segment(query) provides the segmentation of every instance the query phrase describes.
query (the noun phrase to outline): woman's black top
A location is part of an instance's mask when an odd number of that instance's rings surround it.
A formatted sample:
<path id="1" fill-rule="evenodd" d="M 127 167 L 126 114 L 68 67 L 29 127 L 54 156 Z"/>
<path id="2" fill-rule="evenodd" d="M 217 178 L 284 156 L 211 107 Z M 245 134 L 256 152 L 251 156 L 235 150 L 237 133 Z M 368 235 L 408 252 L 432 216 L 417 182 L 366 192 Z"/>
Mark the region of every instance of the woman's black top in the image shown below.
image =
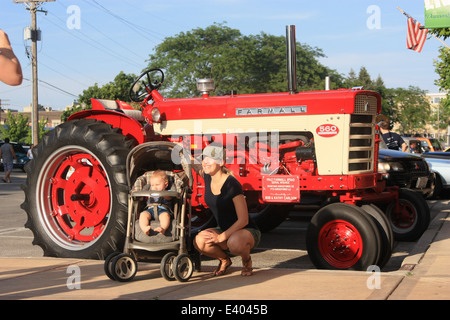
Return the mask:
<path id="1" fill-rule="evenodd" d="M 237 220 L 237 215 L 233 200 L 234 197 L 243 193 L 242 186 L 236 178 L 230 175 L 228 176 L 221 189 L 219 195 L 213 195 L 211 188 L 211 176 L 207 174 L 204 174 L 205 188 L 205 196 L 204 198 L 206 203 L 212 212 L 216 220 L 219 227 L 224 231 L 231 227 Z M 256 225 L 249 215 L 249 224 L 244 228 L 253 228 L 258 229 Z"/>

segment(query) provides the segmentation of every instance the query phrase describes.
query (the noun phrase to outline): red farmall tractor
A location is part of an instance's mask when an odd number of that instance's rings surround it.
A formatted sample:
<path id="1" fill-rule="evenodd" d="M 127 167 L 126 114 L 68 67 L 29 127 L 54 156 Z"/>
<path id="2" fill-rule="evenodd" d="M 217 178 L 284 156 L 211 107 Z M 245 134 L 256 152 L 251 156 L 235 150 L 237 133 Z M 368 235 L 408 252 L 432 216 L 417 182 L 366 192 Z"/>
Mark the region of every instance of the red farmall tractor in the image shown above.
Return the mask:
<path id="1" fill-rule="evenodd" d="M 383 266 L 390 258 L 394 239 L 391 222 L 401 229 L 403 238 L 416 239 L 427 228 L 429 221 L 429 210 L 425 201 L 411 191 L 394 188 L 386 188 L 381 176 L 377 171 L 378 133 L 375 119 L 381 108 L 381 98 L 377 92 L 349 89 L 297 93 L 295 81 L 295 37 L 289 36 L 293 30 L 288 28 L 287 37 L 289 92 L 245 95 L 209 96 L 214 87 L 210 80 L 199 81 L 201 98 L 165 99 L 158 91 L 164 80 L 164 72 L 158 69 L 149 70 L 138 78 L 130 91 L 131 99 L 140 102 L 141 111 L 133 110 L 126 102 L 92 99 L 93 109 L 73 114 L 67 121 L 48 133 L 34 150 L 34 157 L 26 168 L 28 176 L 24 186 L 25 200 L 22 206 L 29 216 L 26 226 L 34 232 L 34 244 L 41 246 L 46 256 L 104 259 L 110 252 L 122 250 L 127 226 L 127 208 L 130 186 L 127 181 L 126 161 L 129 151 L 135 146 L 151 141 L 172 141 L 181 145 L 196 158 L 210 142 L 222 143 L 226 149 L 227 165 L 242 184 L 250 212 L 263 231 L 271 230 L 284 220 L 294 204 L 320 203 L 321 207 L 312 219 L 307 232 L 307 246 L 309 257 L 317 268 L 366 270 L 371 265 Z M 190 202 L 193 232 L 214 223 L 203 199 L 203 179 L 195 173 Z"/>

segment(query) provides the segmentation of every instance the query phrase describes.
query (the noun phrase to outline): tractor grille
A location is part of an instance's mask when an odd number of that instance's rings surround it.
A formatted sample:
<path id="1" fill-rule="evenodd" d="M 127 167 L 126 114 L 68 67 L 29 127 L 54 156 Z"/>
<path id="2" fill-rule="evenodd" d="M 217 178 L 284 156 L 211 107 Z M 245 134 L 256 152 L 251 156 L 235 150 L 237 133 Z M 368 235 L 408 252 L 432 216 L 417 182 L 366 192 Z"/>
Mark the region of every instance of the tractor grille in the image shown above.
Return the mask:
<path id="1" fill-rule="evenodd" d="M 365 114 L 376 115 L 377 111 L 377 99 L 375 96 L 363 95 L 357 95 L 355 98 L 355 106 L 354 113 L 357 114 Z"/>
<path id="2" fill-rule="evenodd" d="M 377 100 L 375 97 L 363 95 L 360 95 L 355 97 L 355 114 L 351 115 L 350 122 L 349 149 L 348 174 L 355 174 L 373 172 L 375 142 L 374 144 L 375 133 L 374 131 L 375 127 L 374 122 L 377 109 Z"/>

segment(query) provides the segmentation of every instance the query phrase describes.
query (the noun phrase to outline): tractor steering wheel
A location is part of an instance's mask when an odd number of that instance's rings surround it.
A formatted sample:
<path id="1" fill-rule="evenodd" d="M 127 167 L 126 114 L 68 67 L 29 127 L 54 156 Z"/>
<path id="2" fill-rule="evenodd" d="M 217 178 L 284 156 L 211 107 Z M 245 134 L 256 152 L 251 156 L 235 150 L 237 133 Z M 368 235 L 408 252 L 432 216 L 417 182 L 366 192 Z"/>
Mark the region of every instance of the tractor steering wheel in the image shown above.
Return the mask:
<path id="1" fill-rule="evenodd" d="M 157 69 L 151 69 L 147 70 L 139 76 L 135 82 L 131 86 L 129 95 L 131 100 L 135 102 L 142 102 L 147 96 L 151 94 L 152 91 L 157 89 L 161 87 L 161 86 L 164 81 L 164 74 L 161 69 L 155 68 Z"/>

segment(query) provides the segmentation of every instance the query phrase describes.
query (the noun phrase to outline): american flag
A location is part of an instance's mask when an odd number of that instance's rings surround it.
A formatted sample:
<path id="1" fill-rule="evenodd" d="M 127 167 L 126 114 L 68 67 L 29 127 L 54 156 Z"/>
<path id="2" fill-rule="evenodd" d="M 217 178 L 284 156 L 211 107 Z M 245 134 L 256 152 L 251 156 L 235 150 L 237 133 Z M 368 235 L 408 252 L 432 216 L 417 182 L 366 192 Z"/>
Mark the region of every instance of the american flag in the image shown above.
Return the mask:
<path id="1" fill-rule="evenodd" d="M 407 44 L 407 48 L 413 50 L 417 52 L 421 52 L 422 49 L 426 40 L 428 29 L 420 29 L 421 24 L 420 23 L 415 21 L 413 18 L 409 17 L 408 20 Z"/>

